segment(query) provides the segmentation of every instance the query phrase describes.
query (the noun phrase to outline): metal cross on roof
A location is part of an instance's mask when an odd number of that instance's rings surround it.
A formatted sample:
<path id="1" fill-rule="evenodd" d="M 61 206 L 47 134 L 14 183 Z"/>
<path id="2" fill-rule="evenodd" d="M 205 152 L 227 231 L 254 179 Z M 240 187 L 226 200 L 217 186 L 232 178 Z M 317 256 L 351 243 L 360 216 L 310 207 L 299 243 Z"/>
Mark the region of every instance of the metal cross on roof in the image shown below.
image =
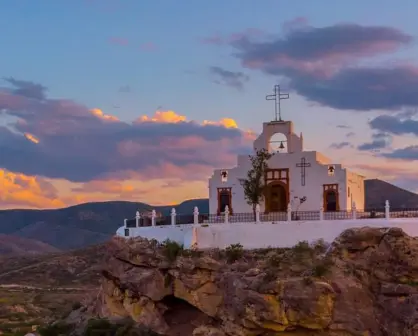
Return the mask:
<path id="1" fill-rule="evenodd" d="M 275 85 L 274 88 L 274 94 L 268 95 L 266 96 L 266 100 L 274 100 L 275 102 L 275 121 L 283 121 L 281 117 L 281 110 L 280 101 L 284 99 L 289 99 L 289 94 L 287 93 L 281 93 L 280 90 L 280 85 Z"/>

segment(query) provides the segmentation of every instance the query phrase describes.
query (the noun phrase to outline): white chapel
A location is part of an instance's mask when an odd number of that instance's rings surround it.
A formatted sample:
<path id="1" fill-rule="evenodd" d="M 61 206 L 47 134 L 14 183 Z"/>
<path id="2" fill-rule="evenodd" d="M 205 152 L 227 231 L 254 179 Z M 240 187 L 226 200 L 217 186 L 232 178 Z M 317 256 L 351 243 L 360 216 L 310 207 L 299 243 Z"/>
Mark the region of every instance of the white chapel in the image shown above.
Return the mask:
<path id="1" fill-rule="evenodd" d="M 259 150 L 264 149 L 275 153 L 269 161 L 267 170 L 264 177 L 267 186 L 263 202 L 260 206 L 262 212 L 267 213 L 286 211 L 289 203 L 293 210 L 306 211 L 318 211 L 322 205 L 325 212 L 345 210 L 351 210 L 353 202 L 357 209 L 364 209 L 365 196 L 364 185 L 365 177 L 345 168 L 340 164 L 334 163 L 322 153 L 315 151 L 304 151 L 303 144 L 303 136 L 295 134 L 292 121 L 283 121 L 281 117 L 277 118 L 277 108 L 276 110 L 276 120 L 263 123 L 263 130 L 254 142 L 254 153 Z M 209 180 L 209 213 L 214 214 L 222 214 L 227 206 L 231 214 L 238 213 L 252 213 L 252 207 L 245 201 L 243 188 L 238 180 L 245 178 L 249 169 L 251 169 L 251 163 L 248 155 L 238 155 L 236 167 L 228 169 L 216 169 Z M 280 94 L 280 88 L 275 86 L 275 95 L 267 96 L 267 100 L 276 100 L 280 117 L 280 101 L 285 94 Z M 275 134 L 281 134 L 286 138 L 281 143 L 277 152 L 273 147 L 271 140 Z"/>

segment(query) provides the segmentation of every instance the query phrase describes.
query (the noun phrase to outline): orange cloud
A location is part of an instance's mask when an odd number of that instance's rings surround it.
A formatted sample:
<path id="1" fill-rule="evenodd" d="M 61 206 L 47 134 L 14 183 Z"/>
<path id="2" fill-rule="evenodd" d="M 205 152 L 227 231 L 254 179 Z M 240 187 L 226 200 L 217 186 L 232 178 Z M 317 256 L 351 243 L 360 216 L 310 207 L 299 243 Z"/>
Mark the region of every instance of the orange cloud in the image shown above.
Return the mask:
<path id="1" fill-rule="evenodd" d="M 230 118 L 222 118 L 221 120 L 217 122 L 205 120 L 203 121 L 203 125 L 212 125 L 223 126 L 226 128 L 238 128 L 238 126 L 235 120 Z"/>
<path id="2" fill-rule="evenodd" d="M 124 180 L 111 179 L 107 180 L 96 180 L 85 183 L 74 183 L 64 180 L 55 180 L 15 173 L 0 169 L 0 183 L 1 187 L 0 202 L 0 209 L 17 208 L 33 208 L 37 209 L 50 208 L 59 208 L 89 202 L 118 201 L 133 201 L 142 202 L 153 205 L 164 205 L 177 204 L 187 199 L 207 197 L 207 180 L 185 180 L 187 174 L 192 170 L 207 169 L 196 165 L 183 170 L 173 165 L 168 164 L 163 166 L 160 172 L 165 178 L 161 179 L 157 173 L 145 181 L 136 171 L 126 175 Z"/>
<path id="3" fill-rule="evenodd" d="M 71 189 L 76 192 L 94 193 L 121 194 L 132 194 L 135 192 L 135 188 L 132 184 L 121 181 L 101 181 L 95 180 L 97 181 L 92 181 L 82 184 L 82 186 Z"/>
<path id="4" fill-rule="evenodd" d="M 61 199 L 67 206 L 81 203 L 107 201 L 130 201 L 141 202 L 156 206 L 163 205 L 179 204 L 185 200 L 195 198 L 203 198 L 207 197 L 207 180 L 186 181 L 181 178 L 175 178 L 167 177 L 164 174 L 171 169 L 178 169 L 170 166 L 164 168 L 163 175 L 165 176 L 164 180 L 156 176 L 144 181 L 140 180 L 141 176 L 136 173 L 132 172 L 127 181 L 109 180 L 93 181 L 82 184 L 71 184 L 70 192 L 62 195 Z M 185 175 L 186 171 L 181 172 Z"/>
<path id="5" fill-rule="evenodd" d="M 241 130 L 234 119 L 225 117 L 217 121 L 192 121 L 172 110 L 157 111 L 151 116 L 143 115 L 131 124 L 120 120 L 98 108 L 91 109 L 70 100 L 47 99 L 36 84 L 29 82 L 19 82 L 14 86 L 31 88 L 31 97 L 19 94 L 28 90 L 18 90 L 14 93 L 0 91 L 0 101 L 6 108 L 6 115 L 19 116 L 11 125 L 15 132 L 6 127 L 0 128 L 0 137 L 8 143 L 16 144 L 17 159 L 5 159 L 1 168 L 1 190 L 0 207 L 53 208 L 72 205 L 83 202 L 121 200 L 144 202 L 157 205 L 178 203 L 186 199 L 198 197 L 207 197 L 207 179 L 215 168 L 226 168 L 236 163 L 234 151 L 252 147 L 249 141 L 254 136 L 254 132 Z M 36 144 L 42 143 L 42 150 L 34 146 L 22 146 L 22 137 Z M 36 158 L 37 164 L 28 165 L 28 158 Z M 10 167 L 24 174 L 2 170 Z M 43 99 L 33 99 L 34 94 Z"/>
<path id="6" fill-rule="evenodd" d="M 402 178 L 416 178 L 416 168 L 411 164 L 409 167 L 405 165 L 399 165 L 399 163 L 393 162 L 381 162 L 380 164 L 376 163 L 361 163 L 353 165 L 354 168 L 363 172 L 365 172 L 368 178 L 379 178 L 387 180 L 390 180 Z"/>
<path id="7" fill-rule="evenodd" d="M 102 110 L 97 108 L 94 108 L 90 110 L 91 113 L 100 119 L 104 120 L 113 121 L 119 121 L 119 119 L 117 117 L 110 115 L 105 114 Z"/>
<path id="8" fill-rule="evenodd" d="M 154 115 L 155 116 L 149 117 L 145 115 L 144 115 L 138 118 L 135 122 L 151 122 L 170 123 L 177 123 L 186 121 L 186 117 L 182 115 L 180 115 L 175 112 L 171 110 L 167 110 L 169 111 L 156 111 Z"/>
<path id="9" fill-rule="evenodd" d="M 37 208 L 56 208 L 65 206 L 65 204 L 57 197 L 55 188 L 48 182 L 43 179 L 37 177 L 20 174 L 0 169 L 0 183 L 1 187 L 0 200 L 0 207 L 21 207 L 21 206 Z"/>
<path id="10" fill-rule="evenodd" d="M 188 122 L 186 116 L 178 114 L 174 111 L 170 110 L 164 111 L 157 110 L 152 117 L 145 115 L 141 116 L 134 121 L 134 123 L 148 122 L 171 123 Z M 222 118 L 218 121 L 203 120 L 202 125 L 207 125 L 222 126 L 226 128 L 235 129 L 239 128 L 237 123 L 234 119 L 225 117 L 227 118 Z M 244 135 L 247 139 L 252 140 L 256 139 L 256 134 L 251 130 L 244 130 Z"/>
<path id="11" fill-rule="evenodd" d="M 39 142 L 39 139 L 38 139 L 33 135 L 29 133 L 24 133 L 25 138 L 30 141 L 36 144 L 40 143 Z"/>

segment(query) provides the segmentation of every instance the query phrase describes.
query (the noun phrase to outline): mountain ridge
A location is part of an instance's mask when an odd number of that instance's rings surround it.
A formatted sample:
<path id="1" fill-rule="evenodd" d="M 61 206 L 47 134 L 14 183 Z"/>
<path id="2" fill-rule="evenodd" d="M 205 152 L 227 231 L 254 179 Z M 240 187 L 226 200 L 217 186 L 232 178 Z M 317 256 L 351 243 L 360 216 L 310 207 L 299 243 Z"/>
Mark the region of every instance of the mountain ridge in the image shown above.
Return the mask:
<path id="1" fill-rule="evenodd" d="M 187 200 L 177 205 L 155 206 L 140 202 L 124 201 L 116 201 L 96 202 L 80 204 L 65 208 L 41 210 L 33 209 L 21 209 L 0 210 L 0 234 L 8 235 L 9 244 L 20 245 L 12 242 L 15 239 L 22 238 L 31 240 L 33 246 L 33 241 L 38 241 L 46 244 L 44 249 L 39 244 L 38 253 L 47 252 L 52 248 L 65 251 L 83 248 L 91 245 L 103 243 L 111 238 L 119 227 L 123 225 L 123 219 L 129 219 L 134 218 L 136 211 L 154 210 L 168 216 L 173 206 L 178 214 L 192 214 L 194 207 L 197 206 L 202 214 L 209 212 L 209 200 L 200 198 Z M 365 181 L 366 209 L 383 209 L 386 200 L 389 200 L 392 209 L 407 208 L 418 208 L 418 195 L 378 179 L 370 179 Z"/>

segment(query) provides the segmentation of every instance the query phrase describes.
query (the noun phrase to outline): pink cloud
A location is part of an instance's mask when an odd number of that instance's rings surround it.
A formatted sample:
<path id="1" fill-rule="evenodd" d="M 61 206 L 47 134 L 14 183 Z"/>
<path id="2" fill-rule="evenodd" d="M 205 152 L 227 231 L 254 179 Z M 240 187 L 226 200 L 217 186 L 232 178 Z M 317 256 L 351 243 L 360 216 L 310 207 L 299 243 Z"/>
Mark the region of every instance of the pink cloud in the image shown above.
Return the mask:
<path id="1" fill-rule="evenodd" d="M 114 45 L 125 46 L 127 46 L 129 43 L 128 39 L 120 37 L 111 37 L 110 39 L 109 37 L 109 42 Z"/>
<path id="2" fill-rule="evenodd" d="M 33 96 L 30 91 L 5 91 L 0 89 L 0 112 L 15 118 L 11 125 L 13 132 L 7 127 L 0 128 L 0 136 L 7 144 L 10 162 L 4 161 L 5 168 L 16 167 L 25 174 L 65 179 L 75 182 L 85 182 L 91 180 L 98 180 L 118 172 L 120 179 L 126 171 L 138 171 L 145 180 L 148 174 L 159 171 L 159 167 L 171 167 L 170 171 L 189 176 L 192 165 L 205 166 L 208 170 L 234 162 L 235 158 L 231 151 L 235 148 L 251 147 L 249 132 L 239 129 L 236 121 L 230 118 L 223 118 L 219 121 L 189 121 L 185 116 L 172 111 L 158 111 L 152 116 L 143 115 L 132 123 L 123 122 L 115 116 L 108 114 L 97 108 L 92 109 L 68 100 L 54 100 L 38 95 L 41 99 L 28 98 L 25 94 Z M 29 87 L 26 83 L 19 82 L 14 84 Z M 206 155 L 215 152 L 216 156 Z M 28 159 L 33 164 L 27 165 Z"/>

